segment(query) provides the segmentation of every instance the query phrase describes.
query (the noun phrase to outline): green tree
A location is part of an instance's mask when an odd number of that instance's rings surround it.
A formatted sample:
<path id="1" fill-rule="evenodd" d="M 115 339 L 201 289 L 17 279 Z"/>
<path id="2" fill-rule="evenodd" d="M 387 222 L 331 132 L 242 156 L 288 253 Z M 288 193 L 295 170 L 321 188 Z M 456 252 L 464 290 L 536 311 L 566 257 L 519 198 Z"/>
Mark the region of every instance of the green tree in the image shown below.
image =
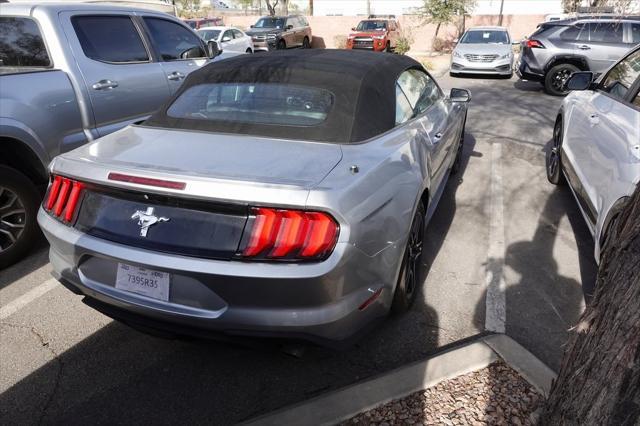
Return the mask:
<path id="1" fill-rule="evenodd" d="M 449 24 L 459 17 L 463 17 L 471 13 L 476 4 L 476 0 L 422 0 L 425 2 L 419 12 L 426 20 L 428 23 L 432 23 L 436 25 L 436 30 L 434 36 L 434 40 L 436 39 L 439 33 L 441 26 Z"/>

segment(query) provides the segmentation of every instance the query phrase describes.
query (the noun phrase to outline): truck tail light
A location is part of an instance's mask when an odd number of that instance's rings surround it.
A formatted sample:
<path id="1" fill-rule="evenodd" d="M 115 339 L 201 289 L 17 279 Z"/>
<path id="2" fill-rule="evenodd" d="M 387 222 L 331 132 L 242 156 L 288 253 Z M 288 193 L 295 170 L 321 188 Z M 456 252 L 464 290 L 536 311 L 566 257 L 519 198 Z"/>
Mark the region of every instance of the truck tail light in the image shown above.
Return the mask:
<path id="1" fill-rule="evenodd" d="M 533 39 L 529 39 L 527 40 L 526 41 L 526 47 L 533 48 L 538 48 L 545 49 L 545 47 L 540 41 Z"/>
<path id="2" fill-rule="evenodd" d="M 71 222 L 75 214 L 82 191 L 85 188 L 83 183 L 56 175 L 53 178 L 46 198 L 44 202 L 44 208 L 53 215 L 67 222 Z"/>
<path id="3" fill-rule="evenodd" d="M 328 213 L 266 208 L 253 208 L 251 213 L 252 223 L 249 228 L 247 241 L 241 255 L 245 258 L 257 258 L 271 260 L 317 260 L 325 258 L 331 253 L 336 244 L 339 228 L 337 222 Z"/>

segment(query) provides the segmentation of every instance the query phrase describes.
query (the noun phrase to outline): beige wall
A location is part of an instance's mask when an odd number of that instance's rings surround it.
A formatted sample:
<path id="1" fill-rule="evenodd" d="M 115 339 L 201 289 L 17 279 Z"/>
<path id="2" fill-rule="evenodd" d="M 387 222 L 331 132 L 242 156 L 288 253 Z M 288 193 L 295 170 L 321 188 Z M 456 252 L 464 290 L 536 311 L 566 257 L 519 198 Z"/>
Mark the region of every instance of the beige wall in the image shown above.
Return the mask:
<path id="1" fill-rule="evenodd" d="M 334 39 L 337 35 L 347 35 L 352 27 L 356 26 L 363 17 L 351 16 L 314 16 L 308 18 L 314 35 L 313 48 L 335 48 Z M 435 25 L 423 23 L 421 18 L 414 16 L 401 16 L 399 20 L 402 28 L 411 32 L 414 40 L 411 51 L 429 51 L 435 30 Z M 519 40 L 533 32 L 538 24 L 544 21 L 544 15 L 505 15 L 502 24 L 508 28 L 513 39 Z M 246 29 L 257 20 L 259 16 L 224 16 L 225 24 Z M 467 28 L 478 25 L 497 25 L 498 15 L 479 15 L 468 18 L 466 22 Z M 440 29 L 440 37 L 451 39 L 456 38 L 456 31 L 455 26 L 448 26 Z"/>

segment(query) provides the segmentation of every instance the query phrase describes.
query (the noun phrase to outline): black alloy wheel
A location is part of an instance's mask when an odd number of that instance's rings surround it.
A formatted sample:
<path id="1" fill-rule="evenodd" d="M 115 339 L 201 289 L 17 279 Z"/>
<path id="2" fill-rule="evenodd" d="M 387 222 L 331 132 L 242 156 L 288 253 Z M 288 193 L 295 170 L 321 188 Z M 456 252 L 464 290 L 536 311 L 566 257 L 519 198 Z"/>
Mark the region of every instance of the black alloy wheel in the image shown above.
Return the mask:
<path id="1" fill-rule="evenodd" d="M 562 162 L 561 155 L 563 136 L 563 120 L 561 116 L 558 116 L 554 127 L 552 144 L 547 154 L 546 161 L 546 171 L 549 182 L 555 185 L 559 185 L 564 183 L 564 177 L 562 173 Z"/>
<path id="2" fill-rule="evenodd" d="M 421 259 L 423 248 L 425 217 L 425 209 L 422 203 L 419 203 L 417 210 L 413 219 L 398 281 L 394 295 L 391 310 L 392 314 L 398 314 L 403 313 L 409 310 L 415 301 L 420 283 L 420 277 Z"/>
<path id="3" fill-rule="evenodd" d="M 286 44 L 284 40 L 280 40 L 277 45 L 277 49 L 280 50 L 285 50 L 286 48 Z"/>
<path id="4" fill-rule="evenodd" d="M 309 38 L 305 36 L 303 42 L 302 47 L 303 49 L 307 49 L 311 48 L 311 44 Z"/>
<path id="5" fill-rule="evenodd" d="M 565 86 L 566 82 L 573 73 L 579 71 L 579 68 L 571 64 L 560 64 L 551 68 L 547 73 L 545 77 L 545 88 L 548 93 L 555 96 L 564 96 L 569 93 Z"/>
<path id="6" fill-rule="evenodd" d="M 37 211 L 40 201 L 40 197 L 37 190 L 31 181 L 20 173 L 9 167 L 0 166 L 0 270 L 20 259 L 32 245 L 38 234 L 38 226 L 36 222 Z"/>

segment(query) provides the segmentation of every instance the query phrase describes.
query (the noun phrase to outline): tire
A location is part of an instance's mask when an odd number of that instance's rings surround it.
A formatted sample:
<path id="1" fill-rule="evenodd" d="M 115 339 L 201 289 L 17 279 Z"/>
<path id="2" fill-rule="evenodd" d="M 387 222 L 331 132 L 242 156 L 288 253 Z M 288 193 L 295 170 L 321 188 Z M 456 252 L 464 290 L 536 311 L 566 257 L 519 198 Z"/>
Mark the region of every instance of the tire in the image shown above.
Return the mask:
<path id="1" fill-rule="evenodd" d="M 3 269 L 21 259 L 33 245 L 39 234 L 39 230 L 36 218 L 39 205 L 41 201 L 41 197 L 35 185 L 25 176 L 12 168 L 0 165 L 0 269 Z"/>
<path id="2" fill-rule="evenodd" d="M 558 116 L 554 126 L 553 137 L 551 149 L 548 150 L 546 157 L 546 167 L 547 178 L 549 182 L 555 185 L 562 185 L 566 182 L 562 173 L 562 152 L 563 130 L 563 120 L 562 116 Z"/>
<path id="3" fill-rule="evenodd" d="M 309 38 L 305 36 L 303 41 L 302 48 L 305 49 L 309 49 L 311 48 L 311 44 Z"/>
<path id="4" fill-rule="evenodd" d="M 389 41 L 387 41 L 386 46 L 384 51 L 388 53 L 392 52 L 391 45 Z"/>
<path id="5" fill-rule="evenodd" d="M 254 53 L 253 52 L 251 48 L 247 48 L 246 52 L 244 53 L 250 54 Z"/>
<path id="6" fill-rule="evenodd" d="M 394 315 L 401 314 L 409 310 L 415 301 L 418 291 L 420 283 L 419 276 L 424 237 L 425 217 L 425 206 L 420 202 L 413 218 L 409 235 L 402 262 L 401 268 L 390 312 Z"/>
<path id="7" fill-rule="evenodd" d="M 451 169 L 451 174 L 456 174 L 460 171 L 463 152 L 464 143 L 464 139 L 466 124 L 467 115 L 465 113 L 462 130 L 460 137 L 459 144 L 457 150 L 455 159 Z"/>
<path id="8" fill-rule="evenodd" d="M 286 43 L 284 40 L 280 40 L 277 44 L 277 49 L 280 50 L 285 50 L 287 48 Z"/>
<path id="9" fill-rule="evenodd" d="M 570 92 L 564 88 L 564 84 L 571 74 L 581 70 L 573 64 L 557 64 L 546 73 L 544 81 L 544 86 L 547 93 L 554 96 L 564 96 Z"/>

